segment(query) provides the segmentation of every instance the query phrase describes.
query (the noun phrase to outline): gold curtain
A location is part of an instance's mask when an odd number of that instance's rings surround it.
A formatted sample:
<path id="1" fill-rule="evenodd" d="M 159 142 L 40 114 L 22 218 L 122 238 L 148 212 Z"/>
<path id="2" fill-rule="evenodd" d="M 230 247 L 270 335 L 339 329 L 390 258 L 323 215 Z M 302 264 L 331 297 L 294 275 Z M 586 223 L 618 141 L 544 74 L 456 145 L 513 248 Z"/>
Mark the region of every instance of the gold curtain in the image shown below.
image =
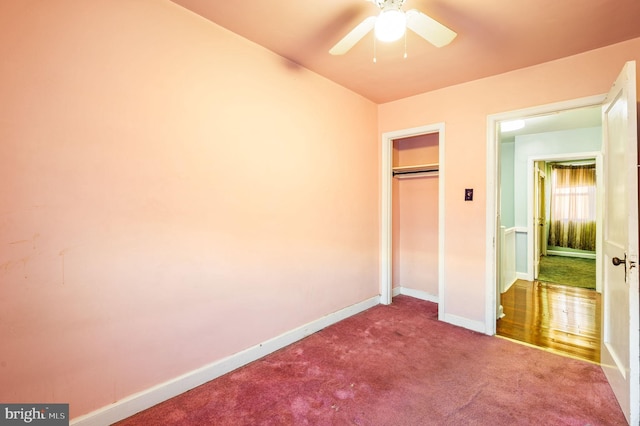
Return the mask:
<path id="1" fill-rule="evenodd" d="M 548 245 L 553 246 L 564 247 L 584 250 L 595 251 L 596 219 L 596 182 L 595 165 L 568 165 L 552 164 L 551 169 L 551 199 L 549 236 Z"/>

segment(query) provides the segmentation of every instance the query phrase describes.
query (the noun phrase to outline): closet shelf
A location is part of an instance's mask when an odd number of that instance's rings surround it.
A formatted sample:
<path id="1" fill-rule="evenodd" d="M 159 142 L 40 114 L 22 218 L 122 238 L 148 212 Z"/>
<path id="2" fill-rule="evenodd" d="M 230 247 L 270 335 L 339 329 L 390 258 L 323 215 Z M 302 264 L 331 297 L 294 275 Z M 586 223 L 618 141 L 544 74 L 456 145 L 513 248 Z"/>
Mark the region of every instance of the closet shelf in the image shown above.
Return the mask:
<path id="1" fill-rule="evenodd" d="M 439 164 L 435 163 L 430 164 L 426 164 L 406 166 L 398 166 L 392 168 L 393 177 L 400 178 L 407 178 L 425 176 L 431 176 L 438 175 L 439 169 Z"/>

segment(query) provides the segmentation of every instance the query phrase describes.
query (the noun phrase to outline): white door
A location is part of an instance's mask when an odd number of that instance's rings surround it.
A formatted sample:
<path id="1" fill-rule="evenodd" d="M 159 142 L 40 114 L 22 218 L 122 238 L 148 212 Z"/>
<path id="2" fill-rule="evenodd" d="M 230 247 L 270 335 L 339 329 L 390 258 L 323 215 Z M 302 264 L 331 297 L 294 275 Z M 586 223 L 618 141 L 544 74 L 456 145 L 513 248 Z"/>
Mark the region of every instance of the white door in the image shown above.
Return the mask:
<path id="1" fill-rule="evenodd" d="M 635 62 L 628 62 L 614 84 L 603 105 L 603 139 L 605 195 L 603 241 L 604 284 L 603 289 L 603 328 L 601 360 L 603 369 L 630 425 L 638 425 L 640 420 L 639 348 L 638 233 L 637 130 L 636 103 L 636 71 Z"/>

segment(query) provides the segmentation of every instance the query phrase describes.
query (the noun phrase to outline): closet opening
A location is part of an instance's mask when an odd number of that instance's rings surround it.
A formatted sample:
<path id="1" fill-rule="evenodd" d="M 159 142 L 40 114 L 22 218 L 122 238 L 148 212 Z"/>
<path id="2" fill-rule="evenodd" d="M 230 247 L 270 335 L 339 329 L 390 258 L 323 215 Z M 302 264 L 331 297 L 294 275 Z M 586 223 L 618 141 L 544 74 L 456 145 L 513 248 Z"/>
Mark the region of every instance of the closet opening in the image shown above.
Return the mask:
<path id="1" fill-rule="evenodd" d="M 439 155 L 439 133 L 430 133 L 393 140 L 392 227 L 392 282 L 394 295 L 404 294 L 438 303 L 438 236 L 439 232 L 438 213 Z"/>
<path id="2" fill-rule="evenodd" d="M 382 134 L 381 180 L 380 277 L 380 300 L 382 304 L 391 304 L 394 295 L 402 294 L 438 303 L 438 318 L 446 321 L 444 267 L 444 228 L 445 214 L 444 203 L 445 123 L 437 123 Z"/>

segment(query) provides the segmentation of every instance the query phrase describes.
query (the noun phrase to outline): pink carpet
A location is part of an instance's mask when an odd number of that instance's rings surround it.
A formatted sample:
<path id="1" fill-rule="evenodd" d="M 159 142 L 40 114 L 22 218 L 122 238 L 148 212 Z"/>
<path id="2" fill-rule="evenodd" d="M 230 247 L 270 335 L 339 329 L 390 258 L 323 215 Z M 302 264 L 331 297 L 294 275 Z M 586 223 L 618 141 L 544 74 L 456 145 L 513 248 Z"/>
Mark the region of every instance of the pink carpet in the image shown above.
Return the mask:
<path id="1" fill-rule="evenodd" d="M 389 307 L 381 305 L 325 329 L 273 354 L 120 422 L 119 426 L 134 425 L 473 425 L 625 425 L 626 421 L 599 366 L 549 353 L 498 338 L 484 335 L 437 321 L 437 305 L 400 295 Z"/>

